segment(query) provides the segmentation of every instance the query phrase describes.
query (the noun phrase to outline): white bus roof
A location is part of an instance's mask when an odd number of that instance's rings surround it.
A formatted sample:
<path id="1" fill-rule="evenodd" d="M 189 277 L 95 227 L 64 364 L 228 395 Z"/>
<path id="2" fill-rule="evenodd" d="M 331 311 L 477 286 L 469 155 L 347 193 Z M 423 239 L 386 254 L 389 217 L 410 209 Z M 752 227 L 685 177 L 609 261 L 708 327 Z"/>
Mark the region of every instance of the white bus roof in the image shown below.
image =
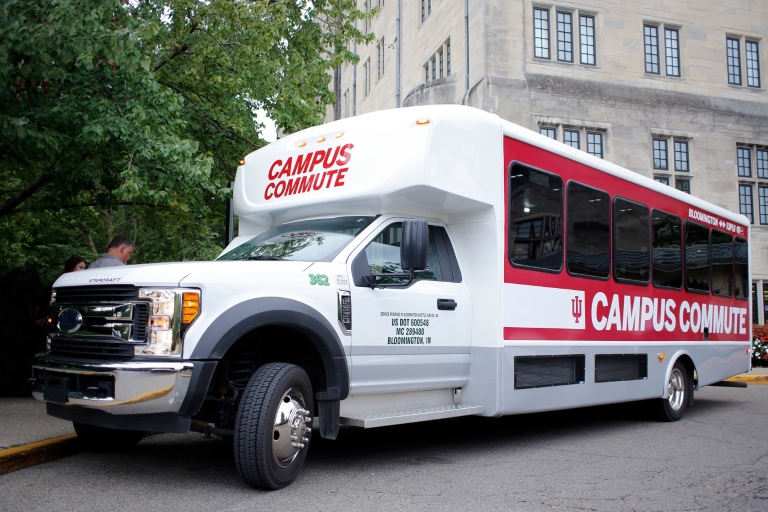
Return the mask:
<path id="1" fill-rule="evenodd" d="M 314 216 L 353 214 L 401 213 L 411 215 L 448 218 L 483 211 L 501 221 L 504 215 L 503 194 L 499 193 L 503 177 L 503 135 L 544 149 L 743 225 L 750 225 L 745 217 L 504 120 L 495 115 L 475 108 L 452 105 L 439 105 L 384 110 L 336 121 L 292 134 L 246 156 L 244 165 L 238 168 L 234 193 L 234 208 L 241 221 L 241 234 L 262 230 L 278 223 Z M 315 170 L 308 173 L 307 160 L 323 152 L 324 160 L 309 163 Z M 300 184 L 296 182 L 312 176 L 323 183 Z M 300 156 L 304 172 L 296 174 Z M 291 191 L 291 187 L 302 187 L 305 191 Z"/>

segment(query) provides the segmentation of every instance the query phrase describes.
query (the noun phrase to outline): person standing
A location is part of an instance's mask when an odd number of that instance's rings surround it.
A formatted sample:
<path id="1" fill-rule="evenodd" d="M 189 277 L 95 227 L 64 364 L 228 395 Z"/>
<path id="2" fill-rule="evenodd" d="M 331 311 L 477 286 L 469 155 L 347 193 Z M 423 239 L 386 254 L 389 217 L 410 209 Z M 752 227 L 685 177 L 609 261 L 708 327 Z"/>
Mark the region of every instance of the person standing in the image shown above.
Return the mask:
<path id="1" fill-rule="evenodd" d="M 66 260 L 64 267 L 64 273 L 85 270 L 86 268 L 86 262 L 82 257 L 74 256 Z"/>
<path id="2" fill-rule="evenodd" d="M 103 254 L 88 267 L 90 269 L 125 265 L 130 258 L 133 250 L 133 243 L 130 238 L 124 235 L 118 235 L 111 240 L 107 248 L 107 252 Z"/>

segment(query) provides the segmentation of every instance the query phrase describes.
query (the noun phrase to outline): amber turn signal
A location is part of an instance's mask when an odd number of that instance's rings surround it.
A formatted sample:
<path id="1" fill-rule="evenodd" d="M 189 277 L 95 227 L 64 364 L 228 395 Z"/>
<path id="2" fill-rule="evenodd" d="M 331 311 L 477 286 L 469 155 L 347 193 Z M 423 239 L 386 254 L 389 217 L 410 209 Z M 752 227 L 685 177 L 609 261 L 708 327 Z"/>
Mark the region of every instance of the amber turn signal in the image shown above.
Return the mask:
<path id="1" fill-rule="evenodd" d="M 430 120 L 428 119 L 418 119 L 416 122 L 417 125 L 425 125 L 430 123 Z"/>
<path id="2" fill-rule="evenodd" d="M 665 358 L 666 357 L 664 353 L 659 353 L 658 355 L 658 359 L 660 363 L 663 362 L 663 361 Z"/>
<path id="3" fill-rule="evenodd" d="M 187 324 L 192 322 L 199 314 L 199 292 L 183 292 L 182 311 L 182 323 Z"/>

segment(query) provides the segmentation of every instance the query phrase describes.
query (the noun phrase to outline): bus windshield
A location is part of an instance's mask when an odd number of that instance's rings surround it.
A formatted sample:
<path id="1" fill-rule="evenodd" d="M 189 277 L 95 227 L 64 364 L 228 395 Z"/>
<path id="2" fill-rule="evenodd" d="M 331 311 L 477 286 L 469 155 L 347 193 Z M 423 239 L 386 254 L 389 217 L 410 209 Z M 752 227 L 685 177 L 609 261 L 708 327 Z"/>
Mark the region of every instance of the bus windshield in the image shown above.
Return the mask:
<path id="1" fill-rule="evenodd" d="M 221 256 L 216 260 L 280 260 L 303 261 L 329 261 L 376 218 L 371 216 L 347 216 L 341 217 L 305 220 L 279 225 L 260 234 Z"/>

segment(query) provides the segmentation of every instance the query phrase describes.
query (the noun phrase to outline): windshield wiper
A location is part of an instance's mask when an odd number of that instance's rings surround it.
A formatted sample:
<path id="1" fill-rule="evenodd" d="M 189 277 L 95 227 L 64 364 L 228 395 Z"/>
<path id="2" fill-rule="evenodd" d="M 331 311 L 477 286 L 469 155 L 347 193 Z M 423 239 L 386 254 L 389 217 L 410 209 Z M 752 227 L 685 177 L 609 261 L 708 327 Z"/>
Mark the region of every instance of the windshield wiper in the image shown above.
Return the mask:
<path id="1" fill-rule="evenodd" d="M 238 259 L 242 260 L 285 260 L 285 258 L 276 256 L 252 255 L 253 256 L 248 256 L 241 258 Z"/>

